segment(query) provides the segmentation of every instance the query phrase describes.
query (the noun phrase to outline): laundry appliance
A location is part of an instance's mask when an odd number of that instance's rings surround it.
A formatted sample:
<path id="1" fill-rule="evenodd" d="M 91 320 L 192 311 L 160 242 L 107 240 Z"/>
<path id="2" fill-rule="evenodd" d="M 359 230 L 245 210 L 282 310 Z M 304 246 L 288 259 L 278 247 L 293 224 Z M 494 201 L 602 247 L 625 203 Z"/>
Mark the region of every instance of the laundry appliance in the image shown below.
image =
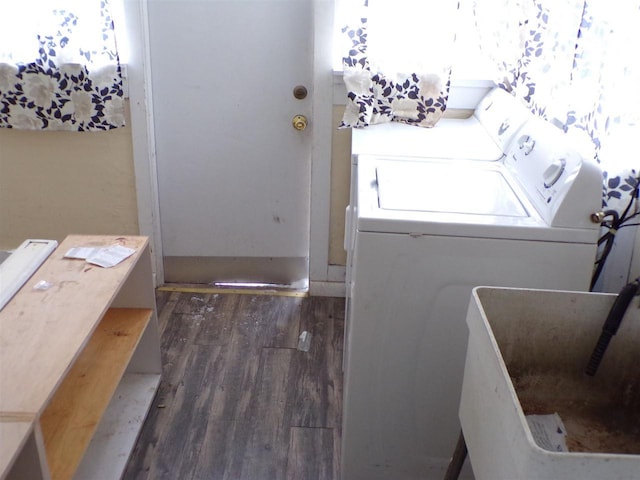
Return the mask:
<path id="1" fill-rule="evenodd" d="M 348 480 L 442 479 L 461 428 L 457 416 L 467 339 L 465 318 L 472 288 L 479 285 L 574 290 L 587 290 L 596 253 L 599 226 L 590 216 L 601 208 L 602 175 L 598 166 L 584 158 L 561 130 L 540 118 L 529 116 L 508 134 L 508 139 L 497 134 L 505 129 L 500 117 L 486 133 L 494 143 L 497 156 L 473 155 L 473 142 L 447 131 L 457 141 L 448 155 L 430 154 L 429 145 L 400 146 L 401 156 L 392 152 L 395 135 L 382 139 L 380 132 L 375 140 L 380 147 L 379 153 L 361 138 L 372 132 L 354 132 L 353 152 L 356 175 L 345 235 L 348 258 L 342 449 L 342 477 Z M 476 139 L 490 146 L 480 134 Z"/>
<path id="2" fill-rule="evenodd" d="M 351 272 L 353 245 L 352 229 L 350 223 L 354 219 L 357 206 L 358 160 L 364 154 L 403 156 L 454 160 L 497 161 L 504 157 L 504 152 L 518 130 L 532 115 L 528 108 L 507 92 L 500 88 L 493 88 L 481 99 L 471 115 L 466 118 L 442 118 L 434 128 L 418 128 L 395 122 L 378 124 L 353 131 L 352 140 L 350 201 L 345 213 L 345 226 L 344 247 L 347 253 L 346 283 L 347 287 L 347 313 L 350 296 Z"/>

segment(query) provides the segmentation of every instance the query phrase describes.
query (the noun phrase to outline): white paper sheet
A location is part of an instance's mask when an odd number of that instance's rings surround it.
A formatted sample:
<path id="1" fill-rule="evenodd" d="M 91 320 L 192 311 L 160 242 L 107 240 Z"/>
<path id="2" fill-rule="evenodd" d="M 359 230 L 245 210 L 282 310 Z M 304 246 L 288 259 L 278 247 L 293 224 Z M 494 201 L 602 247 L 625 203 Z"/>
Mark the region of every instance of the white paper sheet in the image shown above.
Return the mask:
<path id="1" fill-rule="evenodd" d="M 115 244 L 107 247 L 74 247 L 67 251 L 64 258 L 77 259 L 81 259 L 85 260 L 89 263 L 106 268 L 112 267 L 120 263 L 134 253 L 135 253 L 135 249 L 134 249 Z"/>
<path id="2" fill-rule="evenodd" d="M 559 415 L 555 413 L 547 415 L 527 415 L 526 419 L 533 437 L 538 446 L 546 450 L 557 452 L 567 452 L 568 450 L 565 440 L 566 434 L 566 429 Z"/>

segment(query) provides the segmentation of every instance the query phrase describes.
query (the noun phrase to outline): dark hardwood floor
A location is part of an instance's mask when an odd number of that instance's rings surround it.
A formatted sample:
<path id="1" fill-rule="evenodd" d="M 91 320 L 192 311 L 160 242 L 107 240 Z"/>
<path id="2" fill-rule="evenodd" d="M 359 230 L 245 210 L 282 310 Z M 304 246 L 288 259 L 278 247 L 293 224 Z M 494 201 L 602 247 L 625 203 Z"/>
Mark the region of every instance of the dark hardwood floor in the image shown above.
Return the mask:
<path id="1" fill-rule="evenodd" d="M 163 364 L 163 380 L 122 479 L 219 480 L 308 480 L 339 479 L 339 466 L 342 393 L 342 361 L 344 302 L 342 298 L 267 296 L 260 295 L 173 293 L 159 291 L 157 295 Z M 310 352 L 297 351 L 298 337 L 303 330 L 312 333 Z"/>

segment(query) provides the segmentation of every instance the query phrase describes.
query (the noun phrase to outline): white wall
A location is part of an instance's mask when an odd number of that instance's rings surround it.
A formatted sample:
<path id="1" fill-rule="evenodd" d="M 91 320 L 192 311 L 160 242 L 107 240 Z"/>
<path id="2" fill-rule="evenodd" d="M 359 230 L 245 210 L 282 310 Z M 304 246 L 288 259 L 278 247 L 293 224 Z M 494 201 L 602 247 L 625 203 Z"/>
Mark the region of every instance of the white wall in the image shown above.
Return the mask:
<path id="1" fill-rule="evenodd" d="M 640 229 L 636 227 L 635 229 L 636 231 L 634 246 L 632 257 L 629 279 L 634 279 L 640 277 Z"/>
<path id="2" fill-rule="evenodd" d="M 595 291 L 613 293 L 617 293 L 629 282 L 640 276 L 640 230 L 636 227 L 629 226 L 619 229 L 616 235 L 613 248 L 607 260 L 594 289 Z"/>

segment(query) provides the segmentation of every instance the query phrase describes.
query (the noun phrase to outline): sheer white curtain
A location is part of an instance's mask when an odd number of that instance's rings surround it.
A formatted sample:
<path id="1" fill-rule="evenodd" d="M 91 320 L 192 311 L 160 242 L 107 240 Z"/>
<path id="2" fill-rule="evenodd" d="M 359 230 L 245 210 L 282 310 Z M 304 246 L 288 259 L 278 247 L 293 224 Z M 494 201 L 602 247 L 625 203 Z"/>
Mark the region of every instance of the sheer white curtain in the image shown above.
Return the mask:
<path id="1" fill-rule="evenodd" d="M 593 139 L 597 157 L 605 170 L 606 190 L 605 204 L 619 210 L 628 204 L 630 194 L 636 185 L 640 169 L 640 155 L 637 151 L 637 140 L 640 131 L 640 57 L 637 53 L 640 43 L 640 0 L 589 0 L 586 1 L 571 81 L 567 94 L 568 112 L 564 120 L 569 127 L 586 130 Z"/>
<path id="2" fill-rule="evenodd" d="M 435 125 L 445 111 L 448 97 L 455 36 L 455 20 L 459 2 L 450 0 L 434 0 L 427 2 L 423 0 L 342 0 L 339 5 L 341 18 L 348 18 L 348 24 L 344 29 L 345 37 L 344 80 L 349 94 L 342 127 L 363 127 L 371 124 L 397 121 L 427 127 Z"/>
<path id="3" fill-rule="evenodd" d="M 0 127 L 36 130 L 42 129 L 84 131 L 106 130 L 124 125 L 124 98 L 121 72 L 108 0 L 21 0 L 17 2 L 4 2 L 0 8 Z"/>
<path id="4" fill-rule="evenodd" d="M 640 133 L 640 58 L 636 53 L 640 43 L 640 0 L 475 0 L 475 13 L 482 46 L 496 60 L 498 83 L 526 101 L 534 112 L 563 126 L 568 134 L 580 134 L 589 140 L 591 153 L 603 170 L 603 207 L 606 214 L 592 284 L 593 288 L 613 247 L 616 234 L 622 227 L 637 226 L 639 217 L 637 197 L 640 184 L 640 155 L 637 150 L 637 138 Z"/>
<path id="5" fill-rule="evenodd" d="M 633 143 L 640 132 L 640 57 L 636 54 L 640 43 L 640 0 L 474 0 L 474 9 L 482 48 L 494 59 L 497 69 L 496 82 L 526 101 L 534 112 L 548 119 L 557 121 L 570 133 L 588 134 L 593 155 L 605 171 L 603 206 L 622 211 L 633 201 L 633 193 L 638 183 L 640 160 Z"/>

